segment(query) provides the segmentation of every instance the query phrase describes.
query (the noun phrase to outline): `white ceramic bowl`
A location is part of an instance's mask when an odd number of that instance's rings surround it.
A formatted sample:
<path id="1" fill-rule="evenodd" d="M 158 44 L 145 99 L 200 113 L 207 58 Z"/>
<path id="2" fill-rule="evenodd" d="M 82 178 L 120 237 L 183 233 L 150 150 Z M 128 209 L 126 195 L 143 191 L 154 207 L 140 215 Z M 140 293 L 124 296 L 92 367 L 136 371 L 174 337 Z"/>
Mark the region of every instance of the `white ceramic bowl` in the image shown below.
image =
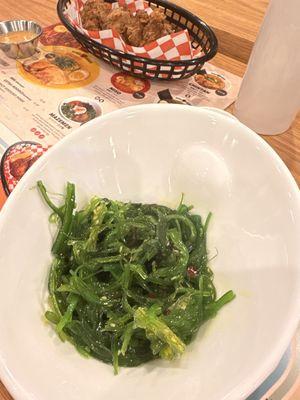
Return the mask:
<path id="1" fill-rule="evenodd" d="M 55 146 L 35 164 L 20 182 L 0 214 L 0 376 L 16 400 L 77 400 L 81 399 L 140 400 L 166 399 L 241 400 L 246 398 L 273 370 L 289 343 L 296 328 L 300 313 L 300 245 L 300 199 L 298 187 L 280 158 L 263 140 L 228 114 L 217 110 L 184 106 L 160 105 L 132 107 L 109 114 L 86 124 Z M 41 178 L 51 192 L 62 192 L 67 179 L 75 182 L 80 204 L 94 194 L 116 199 L 162 203 L 175 206 L 184 191 L 186 202 L 194 204 L 197 211 L 204 215 L 211 209 L 213 217 L 209 232 L 209 248 L 213 256 L 218 249 L 218 255 L 212 262 L 219 294 L 231 288 L 238 294 L 235 301 L 225 307 L 216 318 L 202 327 L 196 339 L 181 360 L 172 363 L 157 361 L 132 369 L 123 368 L 118 376 L 113 375 L 111 366 L 95 360 L 82 358 L 71 345 L 60 342 L 50 326 L 43 322 L 47 275 L 51 257 L 50 253 L 51 237 L 48 221 L 49 211 L 38 195 L 35 184 Z"/>

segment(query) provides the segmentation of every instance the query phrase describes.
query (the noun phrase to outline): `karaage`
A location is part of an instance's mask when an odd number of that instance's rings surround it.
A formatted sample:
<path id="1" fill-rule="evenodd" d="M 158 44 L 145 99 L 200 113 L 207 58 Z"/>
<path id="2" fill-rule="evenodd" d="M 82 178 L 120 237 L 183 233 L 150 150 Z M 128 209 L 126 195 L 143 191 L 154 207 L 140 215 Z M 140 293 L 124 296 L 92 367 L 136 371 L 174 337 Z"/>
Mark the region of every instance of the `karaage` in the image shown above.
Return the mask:
<path id="1" fill-rule="evenodd" d="M 174 32 L 176 31 L 175 26 L 168 22 L 165 15 L 162 10 L 155 8 L 151 14 L 149 14 L 143 10 L 139 10 L 134 14 L 126 7 L 113 8 L 102 0 L 88 0 L 85 4 L 81 13 L 81 19 L 83 27 L 88 30 L 97 30 L 112 29 L 119 33 L 126 43 L 138 47 L 143 46 L 159 38 Z"/>

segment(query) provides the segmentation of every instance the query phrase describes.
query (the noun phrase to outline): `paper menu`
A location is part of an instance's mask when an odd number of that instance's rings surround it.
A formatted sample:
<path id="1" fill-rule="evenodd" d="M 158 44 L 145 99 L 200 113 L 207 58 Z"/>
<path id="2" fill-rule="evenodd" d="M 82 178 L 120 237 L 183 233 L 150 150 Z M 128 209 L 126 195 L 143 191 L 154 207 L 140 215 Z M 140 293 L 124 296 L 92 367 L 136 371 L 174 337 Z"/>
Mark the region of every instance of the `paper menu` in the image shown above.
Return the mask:
<path id="1" fill-rule="evenodd" d="M 22 140 L 38 140 L 48 144 L 52 144 L 79 126 L 77 122 L 67 117 L 62 112 L 62 104 L 71 100 L 82 102 L 94 102 L 90 105 L 98 104 L 100 111 L 97 116 L 116 109 L 136 104 L 155 103 L 163 101 L 172 101 L 198 106 L 215 106 L 223 109 L 230 105 L 235 99 L 240 85 L 240 78 L 213 66 L 205 63 L 203 73 L 187 80 L 175 81 L 151 81 L 133 77 L 119 71 L 107 64 L 97 60 L 91 55 L 76 46 L 62 25 L 58 24 L 51 27 L 46 28 L 38 54 L 21 62 L 6 58 L 4 54 L 0 54 L 0 120 Z M 36 128 L 41 135 L 32 134 L 31 128 Z M 67 43 L 68 46 L 62 46 L 61 43 Z"/>

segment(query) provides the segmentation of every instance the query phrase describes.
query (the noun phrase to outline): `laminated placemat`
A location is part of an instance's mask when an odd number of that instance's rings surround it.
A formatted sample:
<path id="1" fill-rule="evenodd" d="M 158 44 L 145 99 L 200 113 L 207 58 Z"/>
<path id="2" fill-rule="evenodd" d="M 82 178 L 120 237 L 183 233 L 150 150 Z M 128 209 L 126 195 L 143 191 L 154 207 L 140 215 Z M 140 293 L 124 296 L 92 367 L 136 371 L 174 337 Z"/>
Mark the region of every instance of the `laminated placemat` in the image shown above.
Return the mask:
<path id="1" fill-rule="evenodd" d="M 44 28 L 37 54 L 27 59 L 15 61 L 0 53 L 0 121 L 15 137 L 7 142 L 29 141 L 40 144 L 43 148 L 47 148 L 83 124 L 94 118 L 99 118 L 103 115 L 116 109 L 140 104 L 159 103 L 183 104 L 191 106 L 211 106 L 225 109 L 235 100 L 240 86 L 241 78 L 207 62 L 201 71 L 190 78 L 178 81 L 153 81 L 132 76 L 105 63 L 84 50 L 62 24 L 55 24 Z M 17 179 L 11 179 L 6 186 L 10 188 L 12 180 L 16 185 Z"/>

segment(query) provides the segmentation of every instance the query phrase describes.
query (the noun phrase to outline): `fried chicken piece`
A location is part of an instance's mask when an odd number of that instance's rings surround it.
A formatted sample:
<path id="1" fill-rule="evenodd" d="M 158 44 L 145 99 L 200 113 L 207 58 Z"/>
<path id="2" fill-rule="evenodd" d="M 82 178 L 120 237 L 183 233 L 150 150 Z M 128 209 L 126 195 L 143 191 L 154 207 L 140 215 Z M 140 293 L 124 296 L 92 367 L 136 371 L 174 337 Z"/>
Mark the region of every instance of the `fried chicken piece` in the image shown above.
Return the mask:
<path id="1" fill-rule="evenodd" d="M 12 176 L 18 180 L 20 180 L 25 173 L 33 164 L 39 158 L 39 154 L 32 157 L 32 155 L 27 155 L 23 153 L 23 154 L 16 155 L 17 158 L 10 160 L 10 172 Z"/>
<path id="2" fill-rule="evenodd" d="M 142 46 L 143 40 L 143 30 L 144 26 L 146 26 L 149 21 L 149 16 L 146 11 L 142 10 L 138 10 L 134 16 L 133 14 L 130 20 L 129 24 L 127 26 L 125 34 L 123 34 L 123 38 L 125 42 L 133 46 L 139 47 Z"/>
<path id="3" fill-rule="evenodd" d="M 99 30 L 104 29 L 104 24 L 111 9 L 110 5 L 102 0 L 88 0 L 85 4 L 80 14 L 83 28 L 90 30 Z"/>
<path id="4" fill-rule="evenodd" d="M 137 16 L 132 14 L 128 9 L 120 7 L 112 10 L 108 15 L 105 24 L 105 29 L 113 29 L 121 35 L 125 42 L 133 46 L 140 46 L 143 38 L 143 26 L 140 22 L 140 20 Z"/>
<path id="5" fill-rule="evenodd" d="M 143 40 L 143 30 L 139 23 L 135 24 L 133 24 L 127 27 L 126 34 L 127 35 L 123 35 L 124 41 L 129 44 L 133 46 L 139 47 L 142 46 Z"/>
<path id="6" fill-rule="evenodd" d="M 143 26 L 147 25 L 148 21 L 149 23 L 150 18 L 147 12 L 143 10 L 137 10 L 136 15 L 136 16 L 138 19 L 141 25 Z"/>
<path id="7" fill-rule="evenodd" d="M 125 42 L 133 46 L 137 46 L 138 47 L 142 45 L 143 39 L 143 25 L 137 15 L 133 16 L 132 17 L 129 24 L 127 25 L 125 33 L 123 34 L 123 38 Z"/>
<path id="8" fill-rule="evenodd" d="M 122 7 L 111 10 L 107 17 L 103 27 L 105 29 L 112 29 L 119 33 L 121 35 L 126 33 L 127 26 L 131 25 L 133 16 L 132 15 L 129 10 L 124 10 Z"/>
<path id="9" fill-rule="evenodd" d="M 10 161 L 10 171 L 12 176 L 18 180 L 22 179 L 21 178 L 25 173 L 29 167 L 31 157 L 30 155 L 25 158 L 19 158 L 13 161 Z"/>
<path id="10" fill-rule="evenodd" d="M 138 10 L 134 15 L 126 6 L 117 8 L 111 9 L 109 4 L 104 2 L 104 0 L 88 0 L 85 4 L 81 13 L 82 24 L 85 29 L 91 30 L 112 29 L 119 33 L 125 42 L 133 46 L 139 47 L 149 43 L 175 31 L 174 27 L 166 20 L 166 17 L 162 10 L 155 8 L 149 16 L 145 10 Z"/>
<path id="11" fill-rule="evenodd" d="M 151 13 L 149 17 L 149 22 L 145 26 L 143 30 L 143 40 L 142 45 L 150 43 L 164 36 L 174 32 L 175 30 L 171 24 L 166 20 L 166 16 L 161 10 L 157 8 Z"/>

